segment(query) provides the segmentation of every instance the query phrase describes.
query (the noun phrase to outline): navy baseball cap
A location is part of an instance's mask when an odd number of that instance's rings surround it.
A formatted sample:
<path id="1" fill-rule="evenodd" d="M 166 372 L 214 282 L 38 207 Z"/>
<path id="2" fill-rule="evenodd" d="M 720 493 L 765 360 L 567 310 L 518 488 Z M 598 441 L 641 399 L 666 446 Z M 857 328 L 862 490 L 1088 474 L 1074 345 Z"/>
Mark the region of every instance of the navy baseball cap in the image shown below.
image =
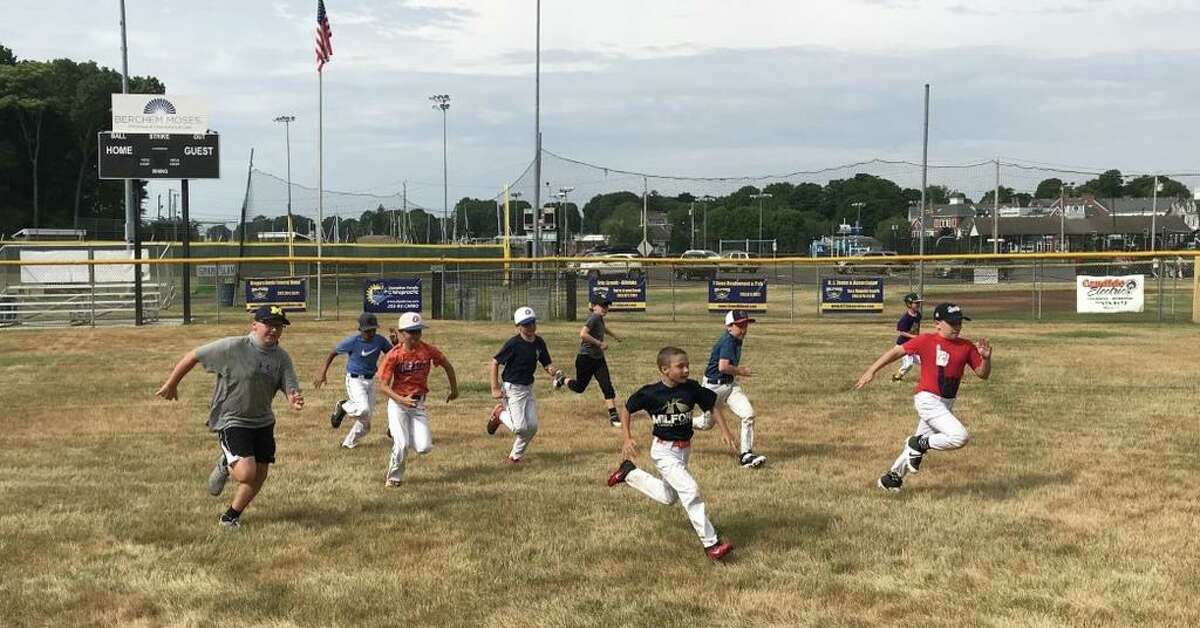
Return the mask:
<path id="1" fill-rule="evenodd" d="M 756 322 L 756 319 L 752 318 L 746 311 L 740 310 L 730 310 L 725 317 L 725 324 L 728 325 L 750 323 Z"/>
<path id="2" fill-rule="evenodd" d="M 590 296 L 589 299 L 590 304 L 608 306 L 612 304 L 613 300 L 613 294 L 611 290 L 606 290 L 602 291 L 593 291 Z"/>
<path id="3" fill-rule="evenodd" d="M 358 319 L 358 331 L 376 330 L 379 326 L 377 318 L 374 314 L 363 312 Z"/>
<path id="4" fill-rule="evenodd" d="M 969 321 L 972 319 L 964 315 L 960 306 L 953 303 L 941 303 L 935 308 L 934 315 L 934 319 L 938 321 L 955 322 L 960 322 L 964 320 Z"/>
<path id="5" fill-rule="evenodd" d="M 254 320 L 257 322 L 270 323 L 286 325 L 290 325 L 290 321 L 286 317 L 285 312 L 281 307 L 273 305 L 262 305 L 254 311 Z"/>
<path id="6" fill-rule="evenodd" d="M 924 302 L 920 295 L 914 292 L 910 292 L 902 299 L 906 303 L 915 303 Z"/>

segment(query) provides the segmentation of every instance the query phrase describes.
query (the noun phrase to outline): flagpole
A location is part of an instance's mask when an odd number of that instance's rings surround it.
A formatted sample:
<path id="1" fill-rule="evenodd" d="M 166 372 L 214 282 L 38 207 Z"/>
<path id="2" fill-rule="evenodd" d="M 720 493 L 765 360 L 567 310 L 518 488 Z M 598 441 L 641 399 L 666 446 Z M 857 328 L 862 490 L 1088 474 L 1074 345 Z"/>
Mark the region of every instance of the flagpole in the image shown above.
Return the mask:
<path id="1" fill-rule="evenodd" d="M 318 219 L 316 233 L 317 255 L 318 259 L 317 268 L 317 289 L 316 293 L 317 305 L 317 313 L 316 320 L 322 320 L 322 265 L 320 260 L 322 256 L 323 224 L 323 73 L 319 68 L 318 73 Z"/>

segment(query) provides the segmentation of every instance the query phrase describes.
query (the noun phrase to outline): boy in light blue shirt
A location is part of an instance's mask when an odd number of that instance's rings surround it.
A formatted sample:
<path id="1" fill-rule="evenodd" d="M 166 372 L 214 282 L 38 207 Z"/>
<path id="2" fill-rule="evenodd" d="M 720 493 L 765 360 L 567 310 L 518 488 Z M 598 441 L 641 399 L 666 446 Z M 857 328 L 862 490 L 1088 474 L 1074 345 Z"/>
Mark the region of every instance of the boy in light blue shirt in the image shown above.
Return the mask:
<path id="1" fill-rule="evenodd" d="M 339 354 L 347 355 L 345 385 L 347 397 L 336 404 L 330 416 L 330 425 L 336 430 L 347 415 L 356 419 L 341 444 L 342 448 L 353 449 L 370 430 L 370 421 L 375 393 L 375 377 L 380 357 L 385 355 L 394 347 L 390 341 L 377 333 L 378 323 L 375 314 L 362 313 L 358 322 L 358 333 L 349 335 L 339 342 L 329 354 L 321 371 L 314 384 L 315 389 L 326 383 L 327 370 Z"/>

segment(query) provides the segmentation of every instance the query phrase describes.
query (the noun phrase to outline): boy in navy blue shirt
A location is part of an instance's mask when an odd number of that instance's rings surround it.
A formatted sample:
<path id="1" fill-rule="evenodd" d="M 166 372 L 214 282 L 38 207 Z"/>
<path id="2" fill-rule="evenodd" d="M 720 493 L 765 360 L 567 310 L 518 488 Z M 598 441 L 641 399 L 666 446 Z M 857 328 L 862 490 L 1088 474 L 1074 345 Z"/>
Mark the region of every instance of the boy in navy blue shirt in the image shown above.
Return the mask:
<path id="1" fill-rule="evenodd" d="M 704 387 L 714 392 L 717 397 L 717 406 L 726 405 L 741 421 L 740 437 L 741 447 L 738 462 L 745 468 L 759 468 L 767 461 L 766 456 L 753 453 L 755 410 L 736 380 L 737 376 L 748 377 L 753 374 L 749 366 L 739 366 L 743 342 L 751 323 L 756 322 L 746 311 L 732 310 L 725 317 L 725 332 L 718 338 L 711 351 L 705 374 Z M 709 412 L 696 417 L 695 424 L 698 429 L 710 429 L 712 425 Z"/>
<path id="2" fill-rule="evenodd" d="M 908 293 L 904 298 L 906 310 L 897 323 L 896 329 L 898 335 L 896 341 L 896 345 L 902 345 L 919 335 L 922 316 L 921 311 L 923 300 L 917 293 Z M 898 372 L 891 377 L 893 381 L 901 381 L 915 364 L 920 364 L 920 358 L 915 354 L 904 354 Z"/>
<path id="3" fill-rule="evenodd" d="M 488 434 L 494 434 L 502 423 L 514 434 L 514 443 L 506 462 L 513 465 L 519 462 L 538 429 L 537 409 L 532 386 L 536 368 L 539 362 L 553 379 L 559 377 L 562 373 L 555 369 L 544 340 L 536 334 L 536 314 L 531 307 L 521 307 L 514 312 L 514 320 L 518 333 L 509 339 L 491 361 L 490 366 L 491 395 L 499 401 L 490 414 L 486 428 Z M 504 367 L 502 377 L 500 371 L 500 365 Z"/>
<path id="4" fill-rule="evenodd" d="M 356 419 L 340 446 L 352 450 L 370 430 L 370 421 L 375 393 L 375 377 L 379 358 L 387 354 L 393 347 L 391 342 L 377 333 L 378 321 L 374 314 L 362 313 L 358 322 L 358 333 L 349 335 L 339 342 L 329 354 L 319 375 L 314 383 L 314 389 L 326 383 L 327 371 L 337 355 L 344 354 L 348 356 L 345 381 L 347 397 L 336 404 L 330 416 L 331 427 L 337 429 L 347 415 Z"/>

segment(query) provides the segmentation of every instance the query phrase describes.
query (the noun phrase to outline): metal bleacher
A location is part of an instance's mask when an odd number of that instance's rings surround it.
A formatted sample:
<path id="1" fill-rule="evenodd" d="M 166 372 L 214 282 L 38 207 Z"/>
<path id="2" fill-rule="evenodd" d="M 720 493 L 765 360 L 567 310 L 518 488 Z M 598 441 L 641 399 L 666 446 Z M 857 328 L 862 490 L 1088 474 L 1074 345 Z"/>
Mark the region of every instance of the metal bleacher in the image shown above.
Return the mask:
<path id="1" fill-rule="evenodd" d="M 135 294 L 133 281 L 116 283 L 48 284 L 25 283 L 8 286 L 0 294 L 0 328 L 29 324 L 40 326 L 59 325 L 73 326 L 128 322 L 134 319 Z M 144 282 L 142 286 L 144 321 L 158 321 L 160 310 L 165 309 L 174 290 L 162 290 L 157 283 Z"/>

